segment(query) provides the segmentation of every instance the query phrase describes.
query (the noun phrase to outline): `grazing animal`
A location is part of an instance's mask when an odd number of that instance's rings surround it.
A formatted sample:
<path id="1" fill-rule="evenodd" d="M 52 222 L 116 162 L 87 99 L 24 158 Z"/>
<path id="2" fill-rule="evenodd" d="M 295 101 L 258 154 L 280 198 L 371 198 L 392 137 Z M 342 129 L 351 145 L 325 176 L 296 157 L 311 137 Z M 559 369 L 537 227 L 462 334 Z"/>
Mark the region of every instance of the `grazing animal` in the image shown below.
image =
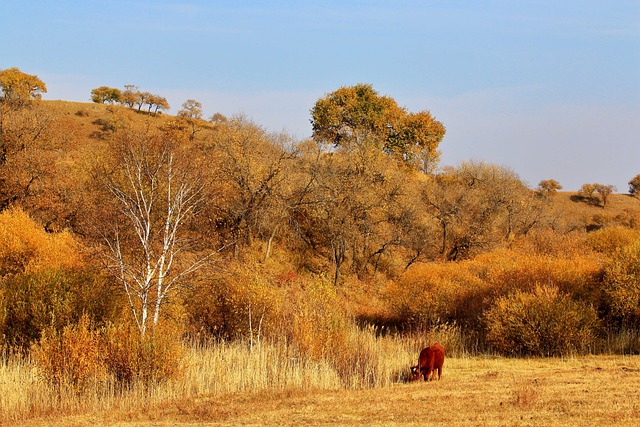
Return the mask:
<path id="1" fill-rule="evenodd" d="M 413 381 L 419 380 L 422 375 L 424 381 L 433 380 L 435 376 L 435 372 L 437 369 L 438 379 L 441 377 L 444 360 L 444 347 L 437 342 L 429 347 L 423 349 L 419 355 L 418 366 L 411 366 L 412 378 Z"/>

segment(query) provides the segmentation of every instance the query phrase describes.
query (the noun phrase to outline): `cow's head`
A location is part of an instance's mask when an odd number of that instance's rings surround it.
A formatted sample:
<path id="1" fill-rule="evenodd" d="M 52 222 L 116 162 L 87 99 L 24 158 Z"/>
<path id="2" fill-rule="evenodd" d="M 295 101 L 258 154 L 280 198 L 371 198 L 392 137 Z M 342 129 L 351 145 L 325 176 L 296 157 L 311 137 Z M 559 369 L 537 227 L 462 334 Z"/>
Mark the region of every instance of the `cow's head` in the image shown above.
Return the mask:
<path id="1" fill-rule="evenodd" d="M 420 379 L 421 375 L 421 371 L 418 368 L 418 366 L 413 366 L 409 369 L 411 369 L 412 379 L 412 381 L 416 381 Z"/>

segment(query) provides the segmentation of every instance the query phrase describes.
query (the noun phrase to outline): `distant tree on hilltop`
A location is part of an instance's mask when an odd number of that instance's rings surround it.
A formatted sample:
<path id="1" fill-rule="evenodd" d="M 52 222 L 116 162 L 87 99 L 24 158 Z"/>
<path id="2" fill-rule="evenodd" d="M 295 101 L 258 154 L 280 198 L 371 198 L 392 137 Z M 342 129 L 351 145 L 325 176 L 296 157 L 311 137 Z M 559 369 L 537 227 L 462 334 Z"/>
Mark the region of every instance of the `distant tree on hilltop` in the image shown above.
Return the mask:
<path id="1" fill-rule="evenodd" d="M 640 195 L 640 174 L 638 174 L 628 182 L 629 188 L 629 194 L 630 194 L 637 197 Z"/>
<path id="2" fill-rule="evenodd" d="M 110 104 L 122 102 L 122 91 L 118 89 L 105 86 L 100 87 L 96 88 L 91 91 L 91 100 L 96 103 L 100 103 L 105 104 L 110 103 Z"/>
<path id="3" fill-rule="evenodd" d="M 614 193 L 616 190 L 615 186 L 611 185 L 597 184 L 599 183 L 587 184 L 582 185 L 581 189 L 578 191 L 578 195 L 582 197 L 586 202 L 591 204 L 598 205 L 601 200 L 602 208 L 606 207 L 608 200 L 610 195 Z"/>
<path id="4" fill-rule="evenodd" d="M 47 92 L 46 84 L 36 76 L 27 74 L 14 67 L 0 71 L 0 102 L 5 105 L 19 107 L 29 103 L 35 100 L 40 100 L 43 93 Z"/>
<path id="5" fill-rule="evenodd" d="M 561 184 L 557 181 L 553 179 L 543 180 L 539 182 L 538 187 L 536 191 L 539 195 L 546 198 L 547 197 L 555 195 L 557 191 L 563 188 Z"/>

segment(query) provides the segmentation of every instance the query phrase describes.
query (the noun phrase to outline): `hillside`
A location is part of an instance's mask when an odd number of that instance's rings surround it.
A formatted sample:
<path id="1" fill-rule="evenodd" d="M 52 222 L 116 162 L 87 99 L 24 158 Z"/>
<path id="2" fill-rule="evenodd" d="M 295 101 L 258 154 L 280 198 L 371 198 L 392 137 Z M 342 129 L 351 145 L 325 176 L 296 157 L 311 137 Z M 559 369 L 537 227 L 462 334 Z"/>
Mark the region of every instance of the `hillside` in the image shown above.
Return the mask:
<path id="1" fill-rule="evenodd" d="M 3 156 L 0 167 L 0 344 L 6 399 L 0 399 L 0 422 L 12 422 L 52 414 L 75 414 L 88 410 L 149 407 L 180 397 L 188 406 L 205 395 L 226 396 L 247 392 L 391 388 L 407 380 L 409 365 L 425 345 L 438 341 L 462 364 L 467 356 L 562 356 L 640 353 L 640 287 L 637 270 L 640 253 L 640 201 L 624 194 L 611 195 L 605 208 L 567 192 L 544 198 L 526 186 L 512 170 L 472 160 L 434 173 L 425 170 L 443 129 L 417 154 L 407 132 L 400 141 L 388 133 L 383 140 L 362 130 L 336 134 L 338 145 L 319 141 L 293 141 L 285 134 L 270 134 L 244 116 L 211 120 L 141 113 L 127 107 L 50 100 L 1 109 Z M 427 134 L 434 119 L 425 113 L 417 119 Z M 530 399 L 528 387 L 521 398 Z"/>
<path id="2" fill-rule="evenodd" d="M 609 198 L 606 206 L 592 204 L 585 201 L 575 192 L 560 192 L 552 197 L 554 208 L 559 213 L 559 218 L 566 223 L 566 227 L 578 229 L 584 226 L 589 230 L 593 230 L 598 229 L 604 226 L 619 224 L 633 228 L 638 226 L 640 219 L 640 199 L 626 194 L 612 194 Z"/>
<path id="3" fill-rule="evenodd" d="M 53 134 L 63 135 L 65 143 L 61 148 L 68 154 L 89 150 L 109 136 L 109 127 L 114 118 L 114 111 L 125 118 L 135 128 L 143 129 L 149 126 L 161 127 L 168 122 L 175 121 L 177 117 L 165 114 L 151 115 L 144 111 L 138 112 L 133 109 L 110 106 L 103 104 L 62 101 L 44 101 L 43 104 L 51 120 Z M 604 226 L 619 223 L 635 228 L 640 220 L 640 199 L 621 193 L 611 195 L 606 206 L 586 202 L 575 192 L 559 192 L 551 198 L 552 210 L 557 213 L 557 222 L 564 230 L 577 230 L 585 227 L 591 230 Z M 204 126 L 212 126 L 203 121 Z"/>

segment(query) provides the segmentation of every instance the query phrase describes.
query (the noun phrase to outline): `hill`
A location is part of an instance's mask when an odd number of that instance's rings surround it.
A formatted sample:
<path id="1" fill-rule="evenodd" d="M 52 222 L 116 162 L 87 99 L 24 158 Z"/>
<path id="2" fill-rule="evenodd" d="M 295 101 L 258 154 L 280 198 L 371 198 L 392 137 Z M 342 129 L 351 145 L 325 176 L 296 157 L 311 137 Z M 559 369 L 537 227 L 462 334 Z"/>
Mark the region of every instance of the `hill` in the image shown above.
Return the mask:
<path id="1" fill-rule="evenodd" d="M 160 113 L 155 115 L 133 109 L 102 104 L 61 101 L 43 101 L 44 106 L 52 127 L 51 132 L 64 141 L 61 145 L 61 162 L 69 166 L 83 156 L 91 157 L 91 152 L 106 139 L 113 130 L 114 123 L 118 120 L 126 120 L 130 126 L 141 130 L 150 126 L 161 127 L 180 118 Z M 604 207 L 600 202 L 593 203 L 583 199 L 577 192 L 559 192 L 549 199 L 552 203 L 551 211 L 555 212 L 554 222 L 559 231 L 567 231 L 585 229 L 594 230 L 605 226 L 619 224 L 630 227 L 636 227 L 640 222 L 640 199 L 626 194 L 612 194 Z M 213 124 L 199 120 L 199 125 L 209 132 Z M 79 171 L 67 171 L 61 173 L 79 174 Z"/>
<path id="2" fill-rule="evenodd" d="M 595 203 L 585 200 L 576 192 L 560 192 L 552 197 L 554 208 L 558 214 L 559 221 L 564 223 L 565 229 L 579 229 L 584 227 L 587 230 L 595 230 L 604 227 L 617 224 L 633 228 L 637 227 L 640 223 L 640 199 L 627 194 L 612 194 L 607 201 L 606 206 L 602 206 L 601 202 Z"/>
<path id="3" fill-rule="evenodd" d="M 181 414 L 162 413 L 173 421 L 202 417 L 234 422 L 235 405 L 221 409 L 233 413 L 219 419 L 197 403 L 211 395 L 234 399 L 233 393 L 349 389 L 348 405 L 372 388 L 370 398 L 389 406 L 379 389 L 402 389 L 411 361 L 427 343 L 441 342 L 453 366 L 462 367 L 467 356 L 498 355 L 543 357 L 640 353 L 639 201 L 624 194 L 611 195 L 605 207 L 570 192 L 543 197 L 525 185 L 511 169 L 470 161 L 433 173 L 422 163 L 408 162 L 407 151 L 396 153 L 374 136 L 358 137 L 329 149 L 319 141 L 292 141 L 286 135 L 269 133 L 245 117 L 204 119 L 149 114 L 121 106 L 51 101 L 2 110 L 3 155 L 0 168 L 0 338 L 8 399 L 0 399 L 0 421 L 10 422 L 54 412 L 72 414 L 90 409 L 147 408 L 178 398 Z M 552 410 L 559 392 L 541 389 L 527 377 L 527 387 L 518 387 L 517 377 L 488 374 L 479 381 L 472 375 L 451 384 L 481 387 L 489 380 L 510 394 L 492 402 L 493 416 L 502 416 L 507 397 L 518 404 Z M 335 406 L 317 404 L 320 424 Z M 467 400 L 441 383 L 450 399 Z M 282 414 L 266 404 L 261 413 Z M 423 389 L 405 386 L 422 399 Z"/>

